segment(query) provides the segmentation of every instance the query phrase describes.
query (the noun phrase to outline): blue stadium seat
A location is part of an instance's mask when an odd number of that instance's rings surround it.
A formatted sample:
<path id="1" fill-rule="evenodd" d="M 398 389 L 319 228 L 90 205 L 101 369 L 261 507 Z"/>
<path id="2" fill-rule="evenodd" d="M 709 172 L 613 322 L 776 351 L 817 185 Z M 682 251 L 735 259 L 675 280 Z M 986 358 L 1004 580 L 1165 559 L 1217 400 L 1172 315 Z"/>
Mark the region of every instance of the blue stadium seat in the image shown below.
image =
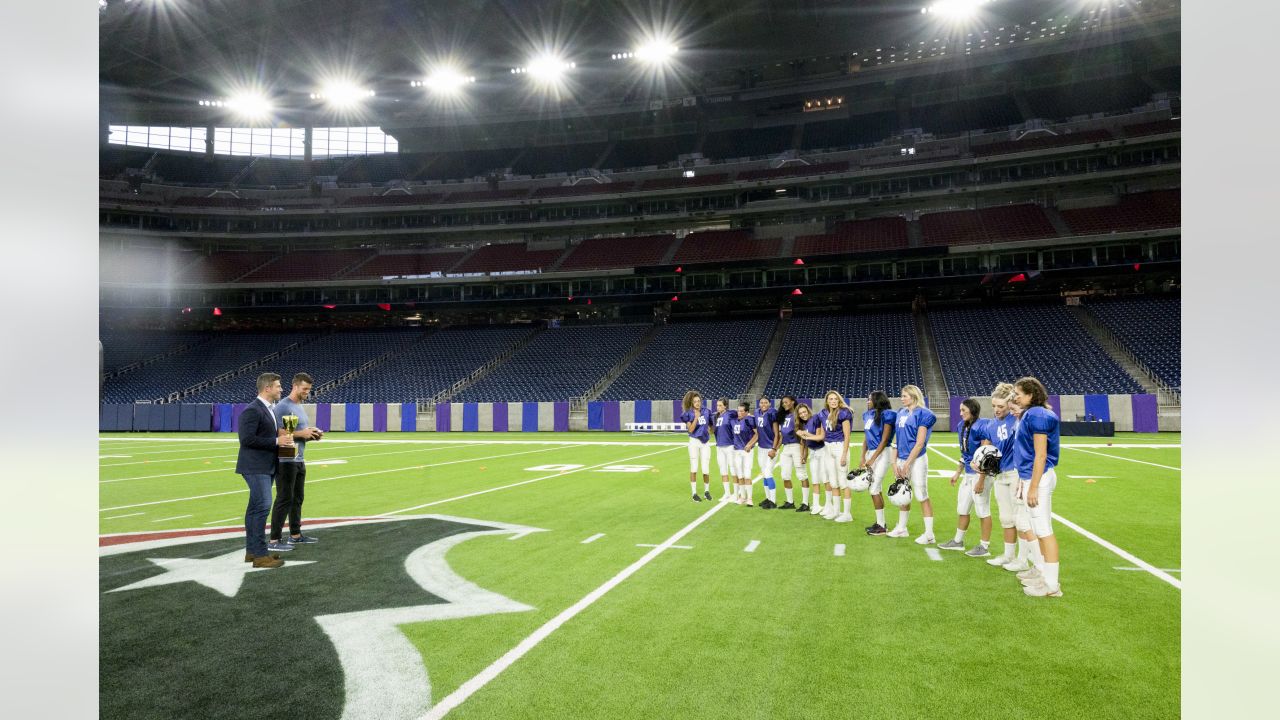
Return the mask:
<path id="1" fill-rule="evenodd" d="M 632 349 L 649 326 L 641 324 L 625 325 L 563 327 L 547 330 L 494 371 L 453 399 L 460 402 L 526 401 L 564 401 L 583 394 Z"/>
<path id="2" fill-rule="evenodd" d="M 1181 297 L 1094 299 L 1087 300 L 1086 309 L 1116 336 L 1123 345 L 1153 374 L 1162 382 L 1181 392 Z"/>
<path id="3" fill-rule="evenodd" d="M 834 388 L 847 397 L 863 397 L 875 390 L 884 390 L 892 399 L 906 383 L 923 386 L 913 317 L 909 311 L 838 316 L 824 315 L 794 317 L 789 326 L 784 343 L 766 388 L 766 394 L 773 399 L 788 394 L 801 398 L 819 397 Z"/>
<path id="4" fill-rule="evenodd" d="M 601 400 L 674 399 L 681 397 L 687 389 L 696 389 L 709 399 L 723 396 L 732 399 L 746 391 L 775 327 L 776 320 L 749 319 L 751 320 L 679 322 L 668 325 L 659 330 L 651 342 L 620 377 L 607 388 Z"/>

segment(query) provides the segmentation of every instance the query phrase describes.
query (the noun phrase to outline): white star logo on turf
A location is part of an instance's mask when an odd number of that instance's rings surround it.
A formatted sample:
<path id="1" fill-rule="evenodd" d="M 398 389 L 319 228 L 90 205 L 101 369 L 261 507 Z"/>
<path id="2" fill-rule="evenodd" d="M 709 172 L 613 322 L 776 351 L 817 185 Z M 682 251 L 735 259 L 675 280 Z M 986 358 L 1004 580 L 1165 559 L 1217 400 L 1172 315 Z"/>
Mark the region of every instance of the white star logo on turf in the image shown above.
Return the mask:
<path id="1" fill-rule="evenodd" d="M 239 592 L 245 574 L 269 568 L 253 568 L 251 563 L 243 562 L 244 552 L 238 550 L 210 559 L 174 558 L 148 558 L 149 562 L 166 569 L 164 573 L 109 591 L 116 592 L 186 582 L 195 582 L 215 590 L 227 597 L 233 597 Z M 310 564 L 315 561 L 286 561 L 284 568 Z"/>

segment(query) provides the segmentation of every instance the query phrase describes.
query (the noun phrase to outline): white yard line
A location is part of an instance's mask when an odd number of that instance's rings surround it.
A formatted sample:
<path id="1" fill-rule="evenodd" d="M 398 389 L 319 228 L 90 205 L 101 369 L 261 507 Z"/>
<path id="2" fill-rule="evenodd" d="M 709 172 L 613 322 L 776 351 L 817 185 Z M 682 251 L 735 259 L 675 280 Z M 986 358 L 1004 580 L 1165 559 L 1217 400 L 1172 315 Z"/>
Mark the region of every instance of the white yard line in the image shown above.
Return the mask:
<path id="1" fill-rule="evenodd" d="M 744 552 L 748 553 L 752 553 L 758 548 L 760 544 L 760 540 L 751 540 L 744 549 Z"/>
<path id="2" fill-rule="evenodd" d="M 1130 571 L 1146 571 L 1146 569 L 1141 567 L 1114 566 L 1113 570 Z M 1169 573 L 1182 573 L 1181 569 L 1160 569 L 1161 571 Z"/>
<path id="3" fill-rule="evenodd" d="M 227 472 L 224 466 L 215 468 L 184 472 L 131 477 L 100 480 L 99 484 L 107 484 L 135 480 L 152 479 L 219 472 Z M 338 460 L 348 461 L 369 458 L 379 458 L 389 455 L 424 452 L 445 449 L 455 449 L 459 446 L 439 448 L 419 448 L 408 450 L 374 453 L 350 456 L 342 458 L 324 458 L 329 461 Z M 235 462 L 233 459 L 225 462 Z"/>
<path id="4" fill-rule="evenodd" d="M 239 516 L 203 523 L 201 524 L 206 526 L 210 525 L 214 525 L 238 520 L 243 522 L 243 517 Z"/>
<path id="5" fill-rule="evenodd" d="M 846 545 L 842 544 L 835 544 L 833 552 L 835 557 L 841 557 L 845 556 L 846 549 Z"/>
<path id="6" fill-rule="evenodd" d="M 1181 582 L 1167 573 L 1142 560 L 1091 532 L 1055 513 L 1051 513 L 1052 518 L 1124 559 L 1180 590 L 1182 589 Z M 959 462 L 956 458 L 951 462 Z M 936 451 L 945 456 L 941 451 Z"/>
<path id="7" fill-rule="evenodd" d="M 424 465 L 419 465 L 390 469 L 343 475 L 308 480 L 308 485 L 327 481 L 404 471 L 449 465 L 466 462 L 473 462 L 518 455 L 562 449 L 554 447 L 537 450 L 474 458 Z M 247 487 L 243 489 L 179 498 L 168 499 L 99 509 L 102 512 L 178 502 L 247 493 Z"/>
<path id="8" fill-rule="evenodd" d="M 104 520 L 112 520 L 144 515 L 146 512 L 138 512 L 136 513 L 132 513 L 104 518 Z"/>
<path id="9" fill-rule="evenodd" d="M 581 544 L 588 544 L 593 542 L 605 536 L 605 533 L 598 533 L 581 541 Z"/>
<path id="10" fill-rule="evenodd" d="M 1128 458 L 1071 446 L 1063 446 L 1077 451 L 1099 456 L 1157 467 L 1181 472 L 1181 468 L 1177 467 Z"/>
<path id="11" fill-rule="evenodd" d="M 172 520 L 183 519 L 193 517 L 190 513 L 186 515 L 183 515 L 153 520 L 154 521 L 150 521 L 154 523 L 164 522 Z"/>
<path id="12" fill-rule="evenodd" d="M 653 548 L 660 547 L 660 544 L 646 543 L 637 543 L 635 547 L 642 547 Z M 678 545 L 671 545 L 670 548 L 675 549 L 680 549 L 689 550 L 693 549 L 692 546 Z"/>
<path id="13" fill-rule="evenodd" d="M 447 696 L 422 716 L 420 720 L 437 720 L 458 706 L 498 676 L 555 631 L 660 555 L 712 516 L 727 505 L 718 502 L 696 519 L 613 577 L 540 627 L 513 648 Z"/>
<path id="14" fill-rule="evenodd" d="M 382 513 L 383 516 L 397 514 L 473 497 L 489 493 L 538 482 L 543 480 L 565 476 L 614 464 L 618 464 L 670 451 L 675 448 L 664 449 L 620 460 L 613 460 L 562 472 L 552 474 L 488 489 L 473 492 L 450 498 L 430 502 L 410 507 Z M 687 447 L 687 443 L 678 447 Z"/>

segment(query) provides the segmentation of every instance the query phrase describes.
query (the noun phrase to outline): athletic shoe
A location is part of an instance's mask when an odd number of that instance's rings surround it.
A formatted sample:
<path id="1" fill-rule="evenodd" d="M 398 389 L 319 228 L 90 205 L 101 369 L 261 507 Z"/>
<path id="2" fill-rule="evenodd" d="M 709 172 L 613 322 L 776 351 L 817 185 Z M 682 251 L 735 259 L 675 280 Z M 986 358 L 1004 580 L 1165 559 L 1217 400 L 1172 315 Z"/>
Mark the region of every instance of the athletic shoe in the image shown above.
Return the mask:
<path id="1" fill-rule="evenodd" d="M 834 505 L 829 503 L 823 510 L 821 515 L 824 519 L 833 520 L 838 516 L 839 512 L 836 510 Z"/>
<path id="2" fill-rule="evenodd" d="M 887 529 L 877 523 L 866 528 L 866 534 L 870 536 L 882 536 L 886 534 Z"/>
<path id="3" fill-rule="evenodd" d="M 1003 568 L 1008 571 L 1015 572 L 1021 572 L 1030 569 L 1031 565 L 1024 560 L 1020 561 L 1015 559 L 1003 565 Z"/>
<path id="4" fill-rule="evenodd" d="M 289 544 L 278 540 L 268 544 L 268 550 L 275 552 L 285 552 L 292 551 L 293 547 Z"/>
<path id="5" fill-rule="evenodd" d="M 753 507 L 753 504 L 751 499 L 747 499 L 744 503 L 746 507 Z"/>
<path id="6" fill-rule="evenodd" d="M 719 502 L 736 502 L 737 497 L 731 494 L 728 494 L 721 496 Z"/>
<path id="7" fill-rule="evenodd" d="M 803 503 L 796 508 L 796 512 L 813 512 L 808 504 Z"/>
<path id="8" fill-rule="evenodd" d="M 1033 567 L 1031 569 L 1017 573 L 1017 577 L 1021 580 L 1029 580 L 1041 577 L 1041 573 L 1037 568 Z"/>
<path id="9" fill-rule="evenodd" d="M 900 538 L 904 538 L 910 536 L 906 527 L 898 526 L 886 533 L 887 537 Z"/>
<path id="10" fill-rule="evenodd" d="M 1024 587 L 1024 594 L 1033 597 L 1062 597 L 1063 595 L 1061 588 L 1052 588 L 1042 583 L 1035 586 L 1030 586 Z"/>
<path id="11" fill-rule="evenodd" d="M 1025 587 L 1033 587 L 1046 584 L 1042 576 L 1035 576 L 1027 579 L 1020 579 L 1020 583 Z"/>
<path id="12" fill-rule="evenodd" d="M 772 509 L 776 507 L 770 500 L 766 499 L 760 503 L 759 508 L 767 510 Z"/>
<path id="13" fill-rule="evenodd" d="M 290 536 L 285 540 L 291 544 L 313 544 L 318 543 L 318 539 L 301 533 L 297 538 Z"/>
<path id="14" fill-rule="evenodd" d="M 820 515 L 824 512 L 824 508 L 819 504 L 814 504 L 810 510 L 810 513 L 814 515 Z"/>
<path id="15" fill-rule="evenodd" d="M 988 546 L 980 544 L 965 553 L 966 556 L 977 558 L 988 557 L 990 554 Z"/>
<path id="16" fill-rule="evenodd" d="M 836 523 L 846 523 L 853 522 L 853 519 L 850 513 L 842 513 L 833 519 Z"/>
<path id="17" fill-rule="evenodd" d="M 782 505 L 777 508 L 779 509 L 796 509 L 796 505 L 792 501 L 788 501 Z"/>
<path id="18" fill-rule="evenodd" d="M 935 536 L 931 534 L 923 534 L 914 540 L 916 544 L 923 545 L 935 544 L 936 540 Z"/>
<path id="19" fill-rule="evenodd" d="M 1002 554 L 987 561 L 987 564 L 994 566 L 1001 567 L 1013 561 L 1014 557 Z"/>
<path id="20" fill-rule="evenodd" d="M 701 502 L 702 498 L 698 495 L 697 494 L 693 494 L 692 496 L 692 500 L 696 502 Z"/>
<path id="21" fill-rule="evenodd" d="M 938 545 L 938 549 L 947 550 L 963 551 L 965 549 L 962 542 L 958 542 L 954 540 Z"/>

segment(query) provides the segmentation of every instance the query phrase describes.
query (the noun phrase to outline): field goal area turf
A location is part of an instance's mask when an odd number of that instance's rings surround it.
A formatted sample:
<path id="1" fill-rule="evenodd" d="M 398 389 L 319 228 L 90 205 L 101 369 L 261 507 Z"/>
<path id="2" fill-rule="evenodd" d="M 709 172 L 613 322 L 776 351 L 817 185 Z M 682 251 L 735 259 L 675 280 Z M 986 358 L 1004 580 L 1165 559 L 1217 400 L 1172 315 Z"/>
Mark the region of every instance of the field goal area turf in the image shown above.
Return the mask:
<path id="1" fill-rule="evenodd" d="M 1063 439 L 1053 506 L 1061 553 L 1062 598 L 1026 598 L 1013 574 L 976 559 L 911 542 L 923 529 L 919 506 L 912 506 L 908 540 L 865 535 L 874 518 L 868 495 L 854 494 L 853 523 L 837 524 L 806 513 L 691 500 L 684 434 L 598 433 L 332 433 L 308 446 L 303 530 L 320 541 L 288 553 L 280 570 L 251 570 L 243 562 L 246 485 L 233 471 L 238 440 L 213 434 L 104 434 L 100 436 L 100 698 L 102 718 L 240 718 L 292 708 L 301 718 L 455 718 L 1174 717 L 1180 707 L 1180 434 Z M 940 543 L 955 531 L 956 435 L 938 432 L 929 443 L 930 490 Z M 723 492 L 714 458 L 710 491 L 717 501 Z M 979 540 L 976 519 L 964 539 L 968 548 Z M 1035 658 L 1036 677 L 1019 675 Z M 992 549 L 1001 548 L 997 521 Z"/>

